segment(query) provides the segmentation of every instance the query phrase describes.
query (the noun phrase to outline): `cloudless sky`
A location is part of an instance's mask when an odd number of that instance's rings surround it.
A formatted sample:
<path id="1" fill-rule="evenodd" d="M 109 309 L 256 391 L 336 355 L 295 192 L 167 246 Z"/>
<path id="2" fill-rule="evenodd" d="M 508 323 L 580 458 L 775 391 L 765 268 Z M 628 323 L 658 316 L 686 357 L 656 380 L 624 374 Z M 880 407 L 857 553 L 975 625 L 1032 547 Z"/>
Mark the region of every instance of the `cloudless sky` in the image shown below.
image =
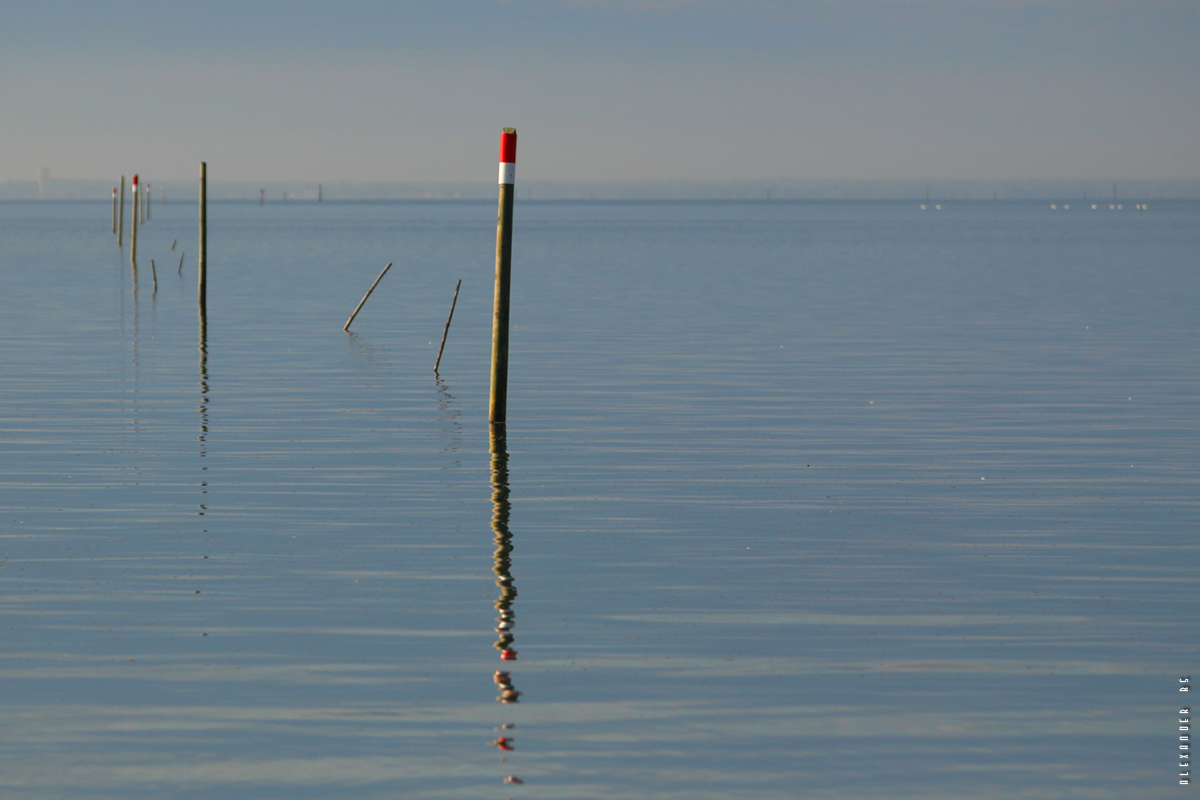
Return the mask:
<path id="1" fill-rule="evenodd" d="M 492 180 L 500 128 L 511 125 L 520 131 L 518 179 L 757 178 L 1198 178 L 1200 168 L 1200 0 L 541 0 L 288 2 L 44 0 L 0 9 L 0 180 L 32 180 L 41 165 L 55 177 L 106 178 L 136 169 L 160 179 L 192 177 L 200 160 L 208 160 L 213 177 L 259 181 Z"/>

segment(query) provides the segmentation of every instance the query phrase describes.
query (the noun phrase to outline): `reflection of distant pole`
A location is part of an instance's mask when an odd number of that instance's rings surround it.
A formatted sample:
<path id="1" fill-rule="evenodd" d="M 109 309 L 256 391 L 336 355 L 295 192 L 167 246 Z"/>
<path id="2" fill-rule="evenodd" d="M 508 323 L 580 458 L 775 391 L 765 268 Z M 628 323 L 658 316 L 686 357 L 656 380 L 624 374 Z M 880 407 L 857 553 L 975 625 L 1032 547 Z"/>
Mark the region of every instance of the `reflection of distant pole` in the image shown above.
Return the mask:
<path id="1" fill-rule="evenodd" d="M 511 573 L 512 536 L 509 527 L 510 508 L 508 474 L 508 457 L 504 427 L 491 425 L 490 441 L 493 513 L 492 524 L 495 546 L 493 571 L 498 579 L 496 584 L 500 589 L 500 595 L 495 604 L 498 612 L 496 630 L 498 638 L 494 646 L 500 651 L 501 661 L 517 661 L 517 653 L 512 647 L 514 639 L 515 615 L 513 606 L 517 593 Z M 496 671 L 495 680 L 500 689 L 499 701 L 506 703 L 516 703 L 521 693 L 513 687 L 509 673 L 505 671 Z"/>
<path id="2" fill-rule="evenodd" d="M 202 309 L 199 320 L 199 376 L 200 400 L 198 409 L 199 419 L 199 455 L 202 460 L 206 455 L 206 442 L 208 429 L 209 378 L 207 367 L 207 332 L 206 315 Z M 201 495 L 207 494 L 207 482 L 202 479 L 200 483 Z M 198 515 L 204 515 L 206 511 L 206 504 L 200 503 Z M 201 472 L 205 472 L 207 468 L 202 461 Z"/>
<path id="3" fill-rule="evenodd" d="M 505 426 L 494 424 L 489 426 L 493 509 L 492 526 L 496 546 L 493 570 L 498 579 L 496 583 L 500 588 L 500 595 L 494 606 L 498 611 L 496 631 L 498 639 L 494 646 L 500 650 L 502 661 L 516 661 L 517 653 L 513 648 L 515 617 L 513 606 L 517 593 L 511 573 L 512 534 L 509 528 L 510 511 L 508 461 Z M 505 704 L 517 703 L 521 694 L 514 686 L 510 672 L 506 670 L 495 670 L 493 678 L 499 692 L 496 700 Z M 501 736 L 490 743 L 503 751 L 514 750 L 514 739 L 508 736 Z M 518 776 L 508 775 L 503 783 L 519 785 L 525 783 Z M 515 727 L 512 723 L 505 723 L 501 729 L 506 731 Z"/>
<path id="4" fill-rule="evenodd" d="M 140 370 L 138 349 L 139 341 L 139 309 L 137 300 L 136 270 L 133 289 L 133 313 L 132 324 L 133 328 L 132 349 L 132 360 L 134 380 L 133 404 L 133 429 L 136 434 L 138 422 L 138 400 L 140 381 Z"/>

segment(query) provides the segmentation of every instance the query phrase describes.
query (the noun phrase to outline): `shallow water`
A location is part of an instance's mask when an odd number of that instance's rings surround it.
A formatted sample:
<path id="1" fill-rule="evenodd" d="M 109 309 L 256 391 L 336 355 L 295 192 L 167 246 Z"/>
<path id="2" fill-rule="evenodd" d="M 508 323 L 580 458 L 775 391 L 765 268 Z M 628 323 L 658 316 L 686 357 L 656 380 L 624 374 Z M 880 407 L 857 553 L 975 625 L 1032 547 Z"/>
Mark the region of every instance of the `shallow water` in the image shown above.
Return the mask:
<path id="1" fill-rule="evenodd" d="M 0 557 L 4 796 L 47 798 L 556 798 L 1160 797 L 1176 790 L 1178 678 L 1196 666 L 1200 202 L 1153 203 L 1148 211 L 1051 211 L 1046 203 L 947 203 L 938 213 L 913 203 L 517 203 L 509 425 L 505 441 L 490 443 L 486 418 L 495 207 L 492 203 L 211 203 L 208 312 L 203 339 L 195 307 L 195 204 L 157 204 L 139 235 L 138 285 L 110 233 L 107 203 L 0 203 Z M 496 603 L 512 609 L 515 661 L 499 660 Z M 456 280 L 464 281 L 438 378 L 431 371 Z M 396 262 L 346 335 L 343 322 L 386 262 Z M 500 703 L 499 670 L 507 670 L 519 703 Z"/>

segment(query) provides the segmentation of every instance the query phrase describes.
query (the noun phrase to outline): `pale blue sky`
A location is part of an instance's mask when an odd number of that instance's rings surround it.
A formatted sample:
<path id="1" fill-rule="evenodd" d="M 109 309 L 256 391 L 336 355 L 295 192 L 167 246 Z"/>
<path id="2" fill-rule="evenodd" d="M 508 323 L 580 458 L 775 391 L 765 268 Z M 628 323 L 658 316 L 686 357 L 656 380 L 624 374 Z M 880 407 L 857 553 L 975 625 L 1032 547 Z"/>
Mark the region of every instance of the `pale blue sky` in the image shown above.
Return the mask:
<path id="1" fill-rule="evenodd" d="M 1200 178 L 1200 2 L 1149 0 L 775 0 L 411 2 L 86 2 L 63 0 L 0 10 L 1 180 L 31 180 L 42 165 L 55 177 L 106 178 L 135 169 L 161 179 L 191 177 L 203 158 L 216 176 L 253 181 L 491 180 L 499 128 L 514 125 L 521 133 L 518 179 L 747 178 Z"/>

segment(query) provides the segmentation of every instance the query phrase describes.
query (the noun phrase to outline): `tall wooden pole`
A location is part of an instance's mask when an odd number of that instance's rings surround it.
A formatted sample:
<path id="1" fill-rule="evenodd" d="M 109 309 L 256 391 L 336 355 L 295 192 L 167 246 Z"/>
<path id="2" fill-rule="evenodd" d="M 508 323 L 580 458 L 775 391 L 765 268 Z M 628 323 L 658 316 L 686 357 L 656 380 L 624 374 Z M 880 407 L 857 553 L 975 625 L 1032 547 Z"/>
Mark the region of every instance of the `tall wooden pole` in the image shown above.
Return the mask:
<path id="1" fill-rule="evenodd" d="M 120 193 L 118 217 L 118 245 L 120 248 L 123 244 L 124 202 L 125 198 L 125 176 L 122 174 L 120 184 Z"/>
<path id="2" fill-rule="evenodd" d="M 206 204 L 206 162 L 201 162 L 199 178 L 199 257 L 198 280 L 198 298 L 199 312 L 202 318 L 206 315 Z"/>
<path id="3" fill-rule="evenodd" d="M 117 232 L 117 188 L 113 186 L 112 193 L 112 232 L 115 236 Z"/>
<path id="4" fill-rule="evenodd" d="M 509 308 L 511 273 L 512 220 L 515 189 L 516 129 L 504 128 L 501 137 L 499 172 L 499 193 L 493 328 L 493 337 L 489 407 L 489 423 L 496 425 L 506 425 L 509 336 Z"/>
<path id="5" fill-rule="evenodd" d="M 135 173 L 132 178 L 132 184 L 131 188 L 132 196 L 132 214 L 131 237 L 131 264 L 136 272 L 136 254 L 139 210 L 139 204 L 138 177 Z"/>
<path id="6" fill-rule="evenodd" d="M 151 217 L 151 196 L 152 192 L 151 185 L 148 181 L 145 186 L 145 221 L 150 221 Z"/>

